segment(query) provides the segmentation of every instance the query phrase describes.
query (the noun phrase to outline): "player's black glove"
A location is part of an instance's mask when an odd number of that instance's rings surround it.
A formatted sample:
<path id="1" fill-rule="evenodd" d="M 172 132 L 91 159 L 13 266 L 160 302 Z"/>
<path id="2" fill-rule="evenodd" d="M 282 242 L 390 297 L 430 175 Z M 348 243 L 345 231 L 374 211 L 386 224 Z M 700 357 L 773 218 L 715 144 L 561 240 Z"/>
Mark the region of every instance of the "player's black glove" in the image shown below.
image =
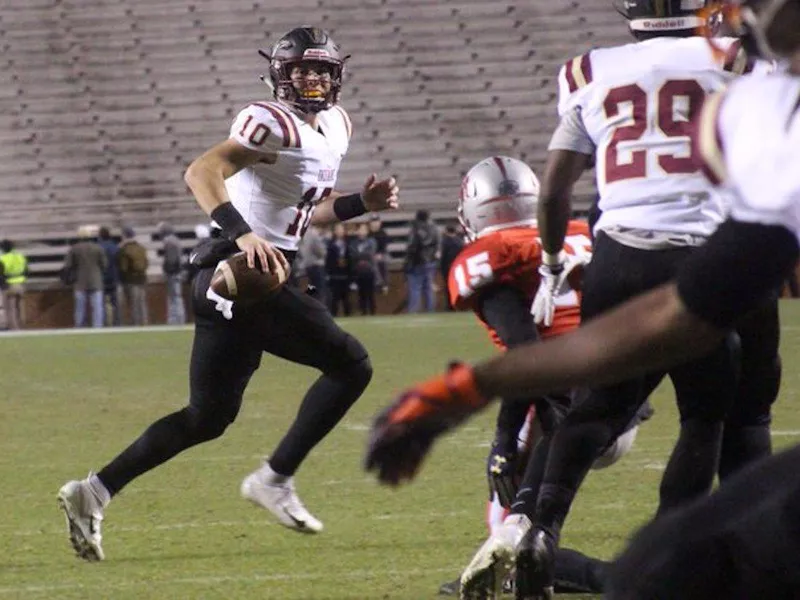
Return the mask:
<path id="1" fill-rule="evenodd" d="M 518 455 L 515 443 L 511 445 L 502 445 L 495 440 L 492 444 L 487 463 L 487 478 L 491 494 L 496 493 L 501 506 L 508 509 L 514 501 L 519 484 L 517 463 Z"/>

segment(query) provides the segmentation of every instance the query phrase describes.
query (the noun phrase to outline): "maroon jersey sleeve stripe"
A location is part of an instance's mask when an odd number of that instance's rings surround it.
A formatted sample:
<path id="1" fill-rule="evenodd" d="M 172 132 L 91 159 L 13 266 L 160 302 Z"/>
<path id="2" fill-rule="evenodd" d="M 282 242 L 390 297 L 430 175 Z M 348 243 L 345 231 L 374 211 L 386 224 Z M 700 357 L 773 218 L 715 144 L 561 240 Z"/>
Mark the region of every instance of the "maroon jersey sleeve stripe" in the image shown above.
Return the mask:
<path id="1" fill-rule="evenodd" d="M 575 59 L 572 59 L 565 64 L 565 74 L 569 89 L 570 93 L 573 93 L 577 91 L 578 87 L 577 83 L 574 77 L 573 70 L 573 66 Z"/>
<path id="2" fill-rule="evenodd" d="M 282 143 L 283 147 L 288 147 L 291 141 L 290 138 L 290 131 L 285 119 L 279 112 L 269 105 L 261 103 L 254 103 L 255 105 L 265 109 L 272 114 L 272 115 L 279 124 L 282 134 L 283 141 Z"/>
<path id="3" fill-rule="evenodd" d="M 283 114 L 292 132 L 293 138 L 292 146 L 297 148 L 301 148 L 301 140 L 298 129 L 296 125 L 294 117 L 286 110 L 282 107 L 274 106 L 274 108 Z"/>
<path id="4" fill-rule="evenodd" d="M 580 66 L 581 71 L 583 75 L 585 81 L 584 85 L 587 85 L 591 83 L 593 78 L 592 67 L 589 52 L 581 57 Z"/>

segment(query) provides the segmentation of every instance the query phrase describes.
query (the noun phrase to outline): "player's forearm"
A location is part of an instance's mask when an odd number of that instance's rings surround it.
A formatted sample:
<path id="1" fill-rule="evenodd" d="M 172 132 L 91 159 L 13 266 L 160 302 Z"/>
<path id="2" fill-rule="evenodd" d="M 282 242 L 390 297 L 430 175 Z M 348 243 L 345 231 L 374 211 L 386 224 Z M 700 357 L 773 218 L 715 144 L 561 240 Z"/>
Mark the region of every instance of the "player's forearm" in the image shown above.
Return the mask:
<path id="1" fill-rule="evenodd" d="M 571 203 L 569 195 L 550 195 L 541 197 L 538 209 L 538 225 L 543 251 L 551 255 L 558 255 L 564 244 L 571 208 Z"/>
<path id="2" fill-rule="evenodd" d="M 537 223 L 544 252 L 551 255 L 558 255 L 563 246 L 571 213 L 571 199 L 573 186 L 587 166 L 588 156 L 576 152 L 564 150 L 553 150 L 548 155 L 538 208 Z"/>
<path id="3" fill-rule="evenodd" d="M 315 206 L 311 221 L 311 225 L 320 226 L 328 225 L 340 222 L 334 211 L 333 206 L 334 201 L 343 195 L 341 192 L 333 191 L 324 201 L 320 202 Z"/>
<path id="4" fill-rule="evenodd" d="M 720 341 L 725 332 L 691 314 L 680 299 L 675 285 L 666 285 L 637 298 L 606 314 L 593 320 L 572 333 L 550 340 L 513 349 L 496 358 L 476 365 L 475 376 L 480 392 L 489 397 L 534 397 L 553 390 L 609 384 L 639 375 L 702 355 Z"/>

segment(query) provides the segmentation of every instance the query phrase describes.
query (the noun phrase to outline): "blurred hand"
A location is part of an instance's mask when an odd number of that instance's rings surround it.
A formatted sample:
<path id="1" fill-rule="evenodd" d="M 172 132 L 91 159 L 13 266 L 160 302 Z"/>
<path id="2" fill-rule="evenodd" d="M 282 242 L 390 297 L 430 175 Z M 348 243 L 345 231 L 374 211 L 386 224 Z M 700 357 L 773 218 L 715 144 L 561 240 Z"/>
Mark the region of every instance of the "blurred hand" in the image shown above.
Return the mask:
<path id="1" fill-rule="evenodd" d="M 399 204 L 398 198 L 399 188 L 394 177 L 390 177 L 381 181 L 377 181 L 377 175 L 373 173 L 367 179 L 361 194 L 362 200 L 368 212 L 377 212 L 387 210 L 393 210 L 398 208 Z"/>
<path id="2" fill-rule="evenodd" d="M 283 253 L 266 240 L 262 238 L 253 232 L 250 232 L 236 239 L 236 245 L 247 255 L 247 263 L 250 268 L 257 268 L 265 273 L 269 272 L 277 276 L 281 279 L 285 280 L 289 271 L 289 265 L 287 260 Z"/>
<path id="3" fill-rule="evenodd" d="M 378 480 L 383 484 L 396 485 L 414 478 L 434 442 L 439 436 L 455 427 L 488 404 L 488 400 L 482 397 L 476 390 L 472 369 L 468 366 L 460 364 L 453 366 L 444 374 L 417 385 L 402 393 L 395 402 L 381 413 L 374 421 L 369 441 L 365 465 L 367 471 L 377 471 Z"/>

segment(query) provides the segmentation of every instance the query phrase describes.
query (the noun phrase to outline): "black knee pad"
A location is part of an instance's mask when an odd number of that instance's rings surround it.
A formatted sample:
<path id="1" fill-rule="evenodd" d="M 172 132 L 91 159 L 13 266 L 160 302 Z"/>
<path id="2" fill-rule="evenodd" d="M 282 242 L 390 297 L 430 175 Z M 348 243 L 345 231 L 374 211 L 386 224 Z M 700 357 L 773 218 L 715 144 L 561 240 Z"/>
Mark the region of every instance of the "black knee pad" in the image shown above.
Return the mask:
<path id="1" fill-rule="evenodd" d="M 182 410 L 186 415 L 186 424 L 193 442 L 199 443 L 211 440 L 220 437 L 231 423 L 235 420 L 236 413 L 229 410 L 222 409 L 222 405 L 216 405 L 216 408 L 209 406 L 199 407 L 190 405 Z"/>
<path id="2" fill-rule="evenodd" d="M 729 413 L 726 424 L 732 426 L 742 427 L 768 425 L 771 421 L 771 407 L 777 398 L 781 379 L 781 360 L 776 358 L 768 364 L 755 364 L 743 365 L 742 372 L 735 402 Z"/>
<path id="3" fill-rule="evenodd" d="M 362 387 L 366 387 L 372 379 L 372 364 L 367 353 L 367 349 L 355 338 L 348 334 L 345 346 L 347 349 L 347 355 L 349 359 L 346 369 L 349 377 L 358 382 Z"/>
<path id="4" fill-rule="evenodd" d="M 367 350 L 356 338 L 346 333 L 345 335 L 339 355 L 335 357 L 336 362 L 333 366 L 333 371 L 330 375 L 339 375 L 347 377 L 347 379 L 357 383 L 363 387 L 367 386 L 371 379 L 373 374 L 373 370 Z"/>

